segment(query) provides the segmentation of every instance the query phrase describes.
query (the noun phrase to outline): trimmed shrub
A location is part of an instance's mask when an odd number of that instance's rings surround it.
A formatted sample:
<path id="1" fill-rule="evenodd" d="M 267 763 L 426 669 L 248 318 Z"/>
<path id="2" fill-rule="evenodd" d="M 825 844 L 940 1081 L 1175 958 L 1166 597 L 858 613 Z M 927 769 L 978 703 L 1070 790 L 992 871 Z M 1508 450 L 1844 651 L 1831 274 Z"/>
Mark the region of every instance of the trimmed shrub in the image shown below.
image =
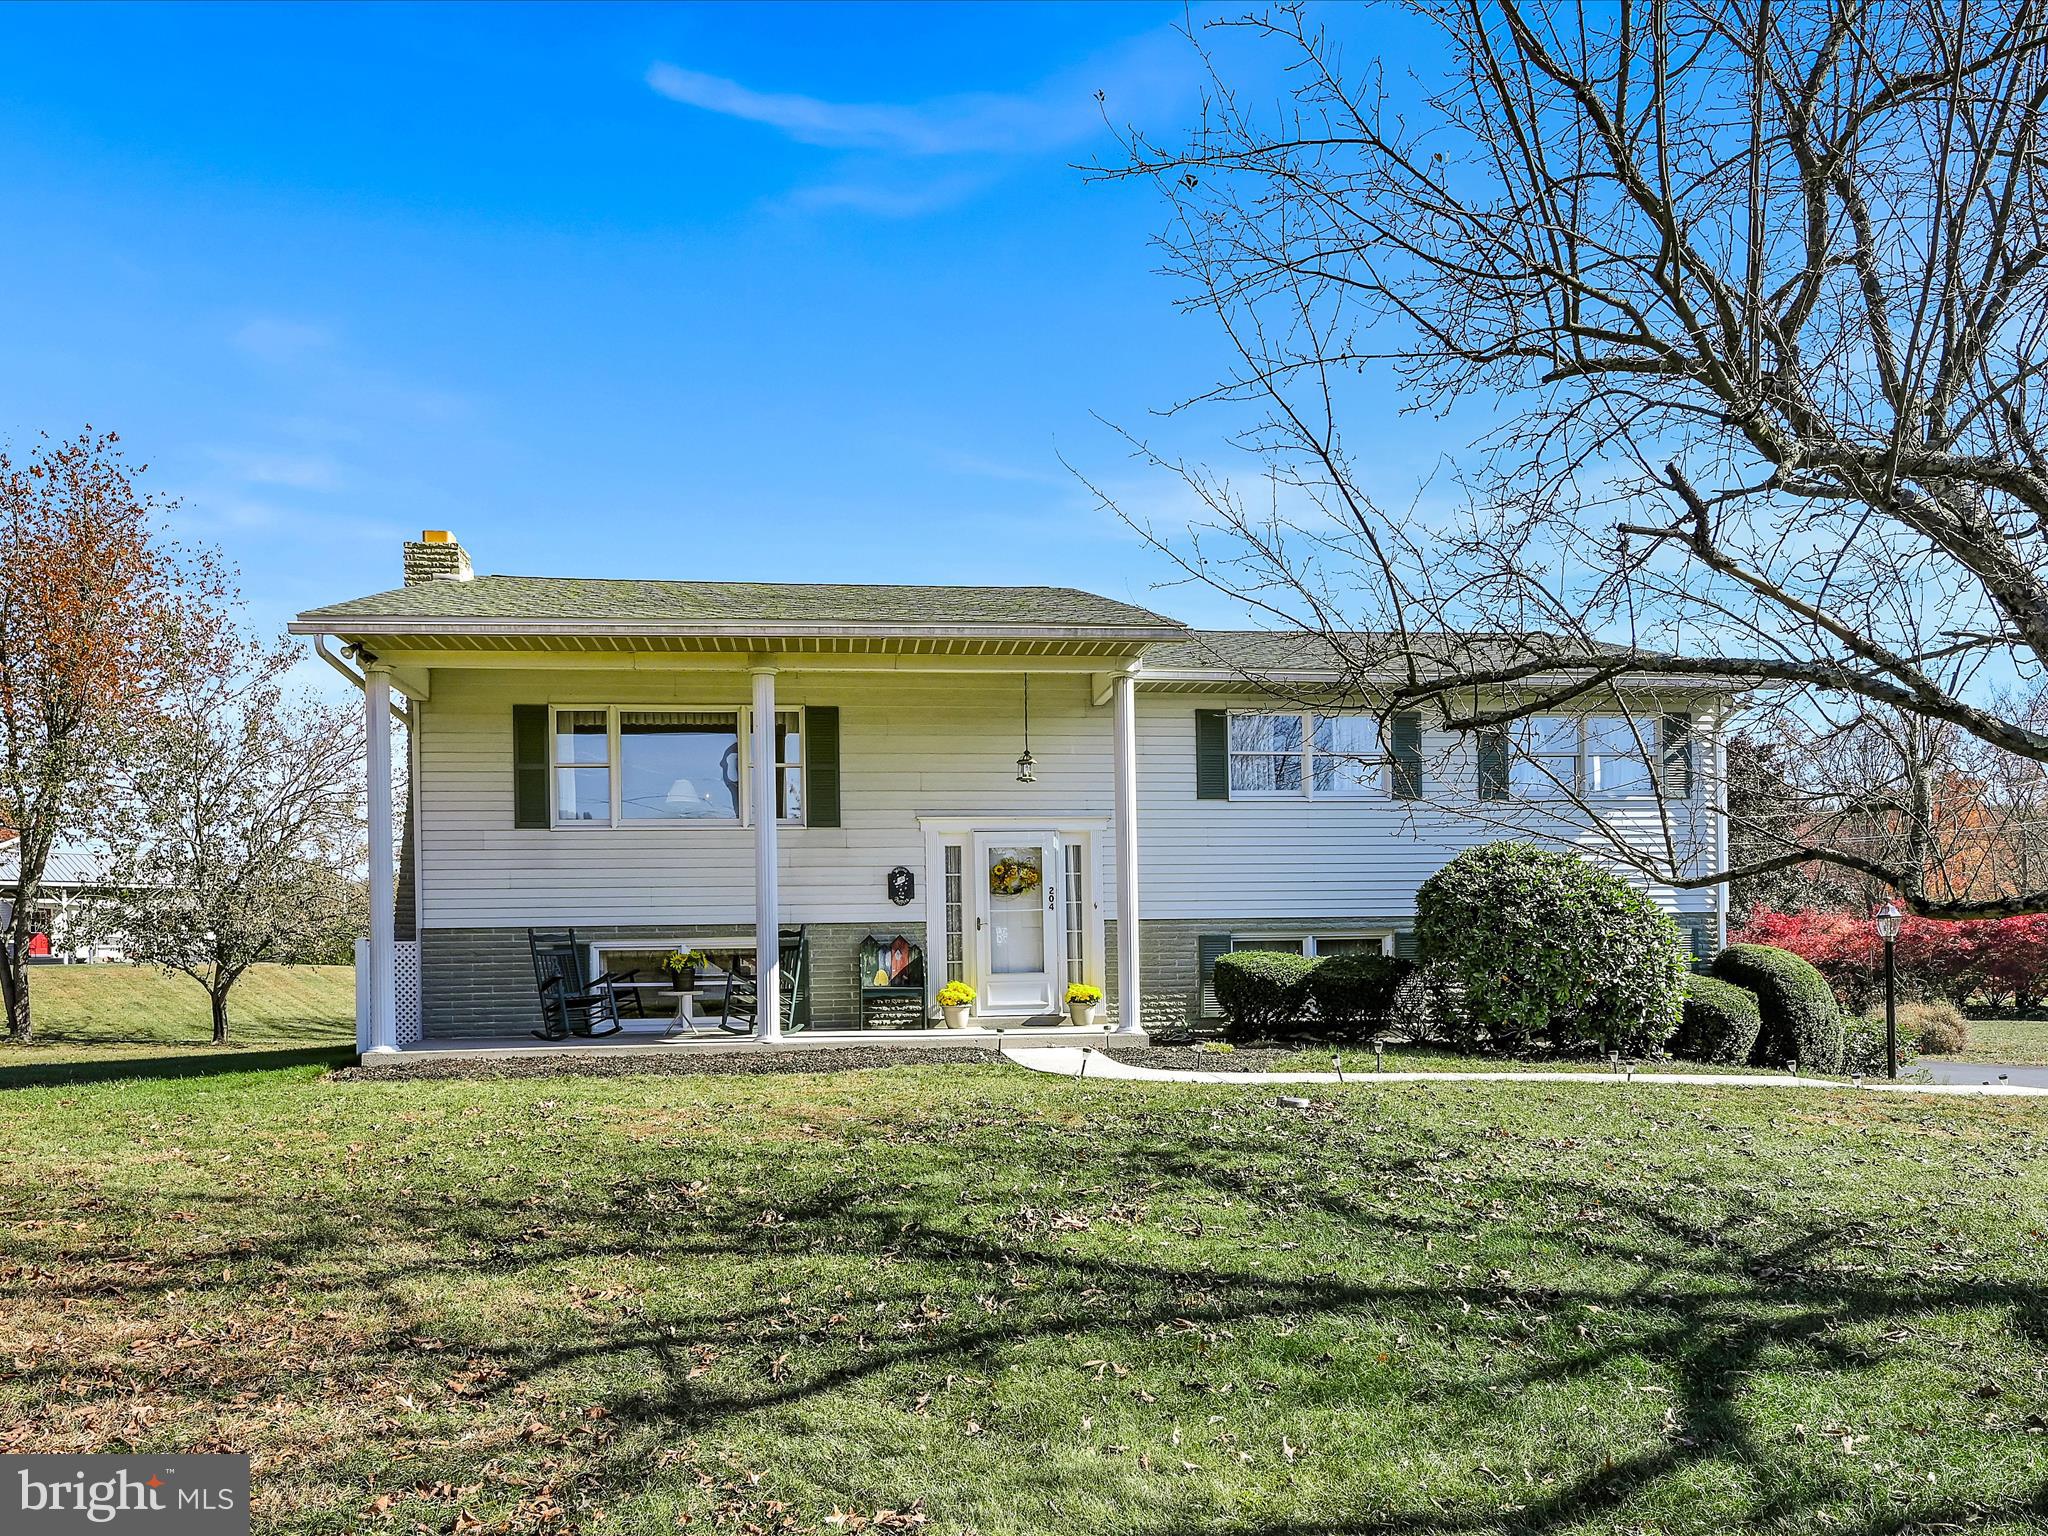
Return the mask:
<path id="1" fill-rule="evenodd" d="M 1227 1019 L 1226 1037 L 1237 1040 L 1276 1038 L 1299 1032 L 1307 998 L 1307 979 L 1317 962 L 1307 957 L 1278 951 L 1242 950 L 1220 955 L 1214 967 L 1214 990 Z"/>
<path id="2" fill-rule="evenodd" d="M 1898 1049 L 1904 1051 L 1909 1047 L 1933 1057 L 1953 1057 L 1970 1049 L 1970 1026 L 1959 1008 L 1947 1001 L 1933 1001 L 1933 1004 L 1898 1004 Z M 1863 1011 L 1881 1037 L 1884 1032 L 1884 1003 Z"/>
<path id="3" fill-rule="evenodd" d="M 1762 1025 L 1758 996 L 1742 987 L 1707 975 L 1691 975 L 1687 979 L 1682 1022 L 1672 1044 L 1672 1054 L 1689 1061 L 1720 1065 L 1743 1065 L 1749 1063 Z"/>
<path id="4" fill-rule="evenodd" d="M 1885 1077 L 1888 1068 L 1883 1020 L 1880 1015 L 1845 1019 L 1844 1052 L 1841 1070 L 1846 1073 L 1871 1077 Z M 1913 1039 L 1904 1030 L 1902 1017 L 1898 1040 L 1900 1069 L 1902 1073 L 1911 1067 L 1918 1055 Z"/>
<path id="5" fill-rule="evenodd" d="M 1959 1008 L 1947 1001 L 1903 1003 L 1898 1006 L 1896 1023 L 1900 1041 L 1913 1044 L 1919 1052 L 1934 1055 L 1955 1055 L 1967 1050 L 1970 1036 L 1969 1026 Z M 1881 1025 L 1882 1015 L 1880 1011 L 1876 1016 Z"/>
<path id="6" fill-rule="evenodd" d="M 1447 1040 L 1468 1039 L 1470 1046 L 1512 1053 L 1543 1045 L 1562 1052 L 1616 1051 L 1635 1056 L 1659 1053 L 1680 1023 L 1689 950 L 1678 925 L 1643 893 L 1573 853 L 1509 840 L 1465 850 L 1430 878 L 1418 891 L 1416 934 L 1419 954 L 1438 979 L 1445 997 L 1457 996 L 1457 1017 L 1438 1020 L 1437 1028 Z"/>
<path id="7" fill-rule="evenodd" d="M 1366 951 L 1335 954 L 1317 961 L 1307 977 L 1307 997 L 1314 1004 L 1320 1028 L 1335 1038 L 1370 1038 L 1384 1028 L 1400 987 L 1413 968 L 1409 961 Z"/>
<path id="8" fill-rule="evenodd" d="M 1759 1065 L 1779 1067 L 1792 1060 L 1807 1069 L 1828 1072 L 1840 1071 L 1844 1046 L 1844 1020 L 1826 979 L 1813 965 L 1788 951 L 1758 944 L 1734 944 L 1726 948 L 1711 962 L 1713 976 L 1751 991 L 1758 999 L 1763 1024 L 1750 1060 Z"/>

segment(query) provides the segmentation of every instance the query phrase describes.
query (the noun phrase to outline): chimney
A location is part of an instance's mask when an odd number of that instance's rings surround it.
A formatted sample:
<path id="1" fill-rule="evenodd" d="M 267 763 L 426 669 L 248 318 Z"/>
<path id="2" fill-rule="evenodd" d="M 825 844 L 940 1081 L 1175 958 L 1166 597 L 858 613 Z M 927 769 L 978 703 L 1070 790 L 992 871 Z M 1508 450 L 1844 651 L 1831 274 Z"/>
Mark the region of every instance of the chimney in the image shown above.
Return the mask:
<path id="1" fill-rule="evenodd" d="M 463 547 L 446 530 L 424 530 L 419 541 L 406 541 L 403 547 L 403 583 L 407 587 L 438 581 L 469 581 L 473 579 L 472 563 Z"/>

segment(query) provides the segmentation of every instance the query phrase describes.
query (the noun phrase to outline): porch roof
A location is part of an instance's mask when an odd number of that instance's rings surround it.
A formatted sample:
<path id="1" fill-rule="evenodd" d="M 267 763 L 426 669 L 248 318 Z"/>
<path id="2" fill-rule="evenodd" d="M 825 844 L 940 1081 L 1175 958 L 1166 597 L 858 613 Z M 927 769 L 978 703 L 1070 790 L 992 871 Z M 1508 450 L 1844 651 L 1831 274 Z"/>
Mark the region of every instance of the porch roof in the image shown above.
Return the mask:
<path id="1" fill-rule="evenodd" d="M 1135 653 L 1146 644 L 1190 635 L 1186 626 L 1144 608 L 1071 588 L 784 583 L 486 576 L 472 580 L 426 582 L 306 611 L 289 626 L 294 634 L 397 640 L 405 649 L 746 650 L 762 642 L 829 649 L 1033 650 L 1042 647 Z"/>

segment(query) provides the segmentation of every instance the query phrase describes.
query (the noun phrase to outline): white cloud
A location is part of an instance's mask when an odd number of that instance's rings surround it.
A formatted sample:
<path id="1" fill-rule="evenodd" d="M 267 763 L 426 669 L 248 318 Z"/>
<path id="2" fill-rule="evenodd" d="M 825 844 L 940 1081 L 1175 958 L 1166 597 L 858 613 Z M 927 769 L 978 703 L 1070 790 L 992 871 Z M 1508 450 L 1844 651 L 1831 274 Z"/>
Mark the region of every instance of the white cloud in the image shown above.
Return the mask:
<path id="1" fill-rule="evenodd" d="M 1074 141 L 1100 123 L 1095 107 L 1084 91 L 1049 91 L 1034 95 L 974 93 L 947 96 L 912 105 L 834 102 L 801 94 L 759 92 L 732 80 L 659 62 L 648 71 L 647 82 L 656 92 L 686 105 L 774 128 L 799 142 L 827 148 L 876 150 L 916 156 L 1028 152 Z"/>
<path id="2" fill-rule="evenodd" d="M 779 200 L 784 207 L 808 210 L 847 210 L 886 217 L 911 217 L 960 202 L 994 185 L 1004 165 L 1074 150 L 1104 132 L 1104 108 L 1122 117 L 1142 115 L 1185 97 L 1195 79 L 1195 62 L 1183 39 L 1170 28 L 1137 37 L 1107 53 L 1064 70 L 1027 91 L 953 93 L 908 103 L 839 101 L 798 93 L 759 90 L 735 80 L 660 61 L 647 70 L 646 82 L 657 94 L 694 108 L 769 128 L 799 143 L 841 153 L 849 163 L 836 174 L 801 186 Z M 927 167 L 932 160 L 978 161 L 975 171 L 934 176 Z"/>

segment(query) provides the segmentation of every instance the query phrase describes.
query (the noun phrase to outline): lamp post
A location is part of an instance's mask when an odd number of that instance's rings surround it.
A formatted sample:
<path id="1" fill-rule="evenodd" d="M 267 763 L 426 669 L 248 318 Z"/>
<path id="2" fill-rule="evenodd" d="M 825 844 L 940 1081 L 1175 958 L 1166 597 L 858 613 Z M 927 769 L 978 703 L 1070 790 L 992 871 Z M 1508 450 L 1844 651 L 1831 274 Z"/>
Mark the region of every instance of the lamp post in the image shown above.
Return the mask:
<path id="1" fill-rule="evenodd" d="M 1885 1027 L 1888 1079 L 1898 1078 L 1898 1056 L 1896 1026 L 1896 983 L 1895 942 L 1902 928 L 1903 913 L 1895 903 L 1888 901 L 1872 915 L 1876 928 L 1883 942 L 1885 971 Z"/>

